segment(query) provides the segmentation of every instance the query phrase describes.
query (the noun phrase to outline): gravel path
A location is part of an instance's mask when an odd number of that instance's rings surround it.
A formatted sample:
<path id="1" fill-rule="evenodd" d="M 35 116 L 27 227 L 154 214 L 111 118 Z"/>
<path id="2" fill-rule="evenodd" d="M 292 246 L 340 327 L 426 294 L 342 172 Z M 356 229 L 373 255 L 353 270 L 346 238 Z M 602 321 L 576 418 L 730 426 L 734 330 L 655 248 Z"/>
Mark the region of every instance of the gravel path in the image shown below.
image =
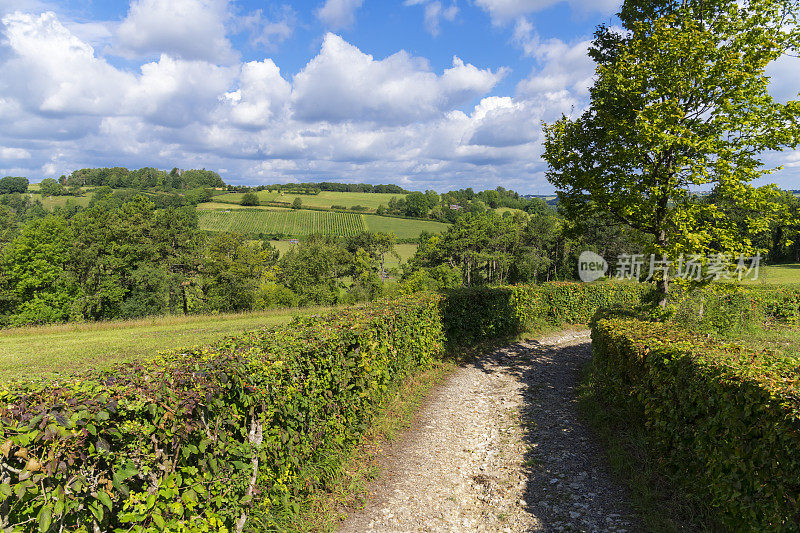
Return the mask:
<path id="1" fill-rule="evenodd" d="M 592 356 L 588 331 L 566 331 L 546 338 L 517 343 L 486 355 L 457 371 L 437 392 L 422 411 L 415 427 L 395 443 L 381 460 L 383 474 L 375 484 L 370 502 L 340 526 L 342 532 L 406 532 L 475 531 L 498 532 L 537 531 L 641 531 L 627 508 L 625 493 L 611 480 L 603 463 L 602 452 L 577 415 L 575 393 L 579 369 Z"/>

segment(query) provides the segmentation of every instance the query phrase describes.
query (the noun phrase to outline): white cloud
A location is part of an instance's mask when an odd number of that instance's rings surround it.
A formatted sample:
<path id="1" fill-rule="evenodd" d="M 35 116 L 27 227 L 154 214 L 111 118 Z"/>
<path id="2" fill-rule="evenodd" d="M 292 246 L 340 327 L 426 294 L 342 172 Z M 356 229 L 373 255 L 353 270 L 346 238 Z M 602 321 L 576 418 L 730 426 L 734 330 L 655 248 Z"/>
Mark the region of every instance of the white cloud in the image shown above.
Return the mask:
<path id="1" fill-rule="evenodd" d="M 158 62 L 147 63 L 141 67 L 141 75 L 137 83 L 133 85 L 127 95 L 125 111 L 129 114 L 142 116 L 156 124 L 175 127 L 207 120 L 211 112 L 216 108 L 220 97 L 234 81 L 236 69 L 229 67 L 222 67 L 203 61 L 185 61 L 162 55 Z"/>
<path id="2" fill-rule="evenodd" d="M 582 41 L 541 40 L 532 29 L 518 22 L 518 44 L 538 65 L 518 86 L 515 97 L 491 95 L 506 71 L 482 69 L 454 58 L 452 67 L 433 71 L 427 60 L 402 51 L 378 60 L 332 33 L 325 37 L 321 50 L 293 77 L 283 74 L 271 58 L 221 67 L 209 58 L 193 59 L 166 53 L 124 69 L 114 67 L 102 57 L 103 28 L 62 22 L 52 13 L 29 15 L 16 13 L 2 17 L 4 39 L 0 51 L 0 174 L 55 177 L 78 168 L 112 165 L 226 169 L 223 175 L 229 181 L 251 183 L 344 178 L 351 181 L 396 182 L 413 189 L 506 186 L 525 192 L 548 190 L 541 158 L 541 123 L 586 105 L 585 89 L 593 72 Z M 788 168 L 773 178 L 785 186 L 796 181 L 800 166 L 799 152 L 788 152 L 772 158 Z M 268 19 L 259 15 L 253 34 Z M 281 19 L 271 11 L 271 21 Z"/>
<path id="3" fill-rule="evenodd" d="M 249 42 L 251 46 L 269 51 L 274 51 L 280 43 L 288 39 L 293 35 L 297 22 L 297 15 L 290 5 L 285 4 L 275 11 L 274 16 L 268 17 L 259 9 L 247 15 L 238 18 L 238 26 L 245 30 L 249 33 Z"/>
<path id="4" fill-rule="evenodd" d="M 505 24 L 518 17 L 541 11 L 564 1 L 568 3 L 574 15 L 585 15 L 591 13 L 599 13 L 605 15 L 611 15 L 618 11 L 621 2 L 617 0 L 475 0 L 475 3 L 489 13 L 494 23 L 499 24 Z"/>
<path id="5" fill-rule="evenodd" d="M 30 159 L 31 155 L 29 151 L 21 148 L 7 147 L 0 147 L 0 159 L 5 160 L 9 160 Z"/>
<path id="6" fill-rule="evenodd" d="M 230 114 L 232 123 L 246 127 L 262 127 L 267 125 L 270 121 L 283 116 L 287 113 L 291 92 L 291 85 L 281 75 L 279 69 L 270 58 L 260 62 L 249 62 L 242 65 L 241 72 L 239 76 L 239 87 L 236 91 L 228 92 L 225 96 L 231 108 Z"/>
<path id="7" fill-rule="evenodd" d="M 550 39 L 546 41 L 540 41 L 538 36 L 529 34 L 523 45 L 527 54 L 536 58 L 541 66 L 533 70 L 530 76 L 520 82 L 517 86 L 517 93 L 522 96 L 530 97 L 542 94 L 554 94 L 566 91 L 576 97 L 588 97 L 588 89 L 593 83 L 593 78 L 595 67 L 594 63 L 587 53 L 591 42 L 587 40 L 582 40 L 572 43 L 566 43 L 558 39 Z"/>
<path id="8" fill-rule="evenodd" d="M 426 60 L 413 57 L 403 50 L 382 60 L 376 60 L 330 32 L 324 39 L 321 52 L 295 77 L 293 94 L 295 115 L 304 121 L 371 121 L 390 124 L 407 123 L 427 118 L 465 103 L 491 90 L 505 74 L 504 70 L 494 72 L 465 63 L 454 57 L 453 67 L 445 70 L 441 76 L 431 72 Z"/>
<path id="9" fill-rule="evenodd" d="M 11 58 L 3 66 L 3 77 L 9 94 L 38 112 L 49 113 L 105 114 L 117 112 L 124 91 L 134 80 L 133 76 L 117 70 L 101 58 L 96 57 L 92 47 L 79 39 L 61 24 L 54 13 L 47 12 L 37 16 L 18 12 L 2 18 Z"/>
<path id="10" fill-rule="evenodd" d="M 349 28 L 353 26 L 355 22 L 355 11 L 362 6 L 364 0 L 325 0 L 324 4 L 316 10 L 316 15 L 329 29 L 340 29 Z"/>
<path id="11" fill-rule="evenodd" d="M 458 6 L 454 3 L 445 9 L 439 0 L 432 1 L 430 0 L 406 0 L 404 5 L 409 6 L 418 5 L 422 5 L 424 9 L 424 24 L 427 31 L 433 36 L 437 36 L 440 31 L 440 23 L 441 19 L 453 22 L 458 13 Z"/>
<path id="12" fill-rule="evenodd" d="M 189 60 L 202 60 L 219 63 L 230 63 L 236 61 L 238 57 L 226 35 L 225 22 L 229 19 L 228 0 L 134 0 L 131 4 L 127 15 L 118 28 L 116 53 L 130 58 L 137 57 L 158 56 L 162 54 Z"/>

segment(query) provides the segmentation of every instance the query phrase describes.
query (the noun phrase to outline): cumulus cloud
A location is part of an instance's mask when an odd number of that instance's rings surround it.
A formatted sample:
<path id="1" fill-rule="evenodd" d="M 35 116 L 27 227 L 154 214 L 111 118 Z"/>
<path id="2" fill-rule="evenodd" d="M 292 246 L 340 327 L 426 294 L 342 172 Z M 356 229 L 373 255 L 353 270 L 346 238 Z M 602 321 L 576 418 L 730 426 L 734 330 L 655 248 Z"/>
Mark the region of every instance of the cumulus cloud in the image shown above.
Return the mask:
<path id="1" fill-rule="evenodd" d="M 203 122 L 217 106 L 219 98 L 234 81 L 236 69 L 229 67 L 222 67 L 203 61 L 193 61 L 179 60 L 162 54 L 158 62 L 147 63 L 141 67 L 141 75 L 137 81 L 130 89 L 125 102 L 127 114 L 143 116 L 155 124 L 174 127 L 186 125 L 196 121 Z"/>
<path id="2" fill-rule="evenodd" d="M 226 93 L 225 97 L 230 107 L 230 116 L 233 123 L 241 126 L 257 128 L 266 126 L 271 120 L 285 116 L 291 95 L 291 85 L 281 75 L 279 69 L 270 58 L 260 62 L 253 61 L 242 65 L 239 77 L 239 86 L 237 90 Z"/>
<path id="3" fill-rule="evenodd" d="M 458 57 L 453 59 L 453 66 L 439 75 L 432 73 L 426 59 L 412 57 L 403 50 L 382 60 L 377 60 L 330 32 L 325 38 L 320 53 L 307 64 L 295 77 L 293 95 L 295 116 L 304 121 L 371 121 L 390 124 L 407 123 L 427 118 L 465 103 L 491 90 L 505 74 L 504 69 L 494 72 L 463 63 Z"/>
<path id="4" fill-rule="evenodd" d="M 362 6 L 364 0 L 325 0 L 324 4 L 316 10 L 316 16 L 321 21 L 330 29 L 343 29 L 352 27 L 355 22 L 355 11 Z"/>
<path id="5" fill-rule="evenodd" d="M 379 60 L 334 34 L 327 34 L 318 53 L 294 77 L 282 72 L 271 58 L 227 65 L 209 57 L 192 58 L 173 50 L 118 68 L 103 59 L 103 28 L 81 27 L 62 21 L 52 13 L 34 15 L 15 13 L 1 16 L 3 37 L 0 53 L 0 174 L 55 177 L 80 167 L 113 165 L 218 169 L 230 182 L 269 182 L 343 178 L 353 181 L 394 182 L 413 189 L 504 186 L 526 191 L 547 189 L 541 157 L 541 123 L 584 106 L 593 68 L 585 53 L 586 41 L 544 40 L 521 22 L 514 26 L 520 48 L 537 63 L 528 77 L 518 84 L 514 96 L 491 95 L 507 70 L 479 68 L 454 57 L 451 68 L 433 69 L 426 59 L 401 51 Z M 787 184 L 800 167 L 797 151 L 772 157 L 788 169 L 774 178 Z M 280 11 L 258 18 L 250 31 L 280 18 Z"/>
<path id="6" fill-rule="evenodd" d="M 226 35 L 225 21 L 229 19 L 228 0 L 134 0 L 131 4 L 127 15 L 118 28 L 116 53 L 130 58 L 152 56 L 164 54 L 188 60 L 202 60 L 219 63 L 230 63 L 236 61 L 238 57 Z"/>
<path id="7" fill-rule="evenodd" d="M 62 113 L 101 114 L 114 113 L 120 106 L 123 92 L 134 80 L 133 76 L 115 69 L 103 59 L 96 57 L 92 47 L 81 40 L 64 27 L 53 12 L 34 15 L 16 12 L 2 18 L 10 57 L 3 66 L 4 77 L 8 94 L 32 109 L 42 113 Z"/>

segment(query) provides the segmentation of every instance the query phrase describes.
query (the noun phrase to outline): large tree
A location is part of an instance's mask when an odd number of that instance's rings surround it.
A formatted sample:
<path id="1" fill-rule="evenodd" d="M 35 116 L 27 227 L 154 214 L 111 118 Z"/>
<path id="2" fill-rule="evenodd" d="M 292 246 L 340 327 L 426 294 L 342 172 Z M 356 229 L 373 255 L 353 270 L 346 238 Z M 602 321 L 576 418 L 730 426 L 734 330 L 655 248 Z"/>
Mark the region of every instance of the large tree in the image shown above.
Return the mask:
<path id="1" fill-rule="evenodd" d="M 765 230 L 775 209 L 776 189 L 751 187 L 751 182 L 775 170 L 763 167 L 760 153 L 797 146 L 800 135 L 800 102 L 778 103 L 769 95 L 766 67 L 784 54 L 794 53 L 798 50 L 797 0 L 668 0 L 659 2 L 625 1 L 620 14 L 623 30 L 601 27 L 589 52 L 597 66 L 588 109 L 576 119 L 565 117 L 545 127 L 545 160 L 549 163 L 548 179 L 557 187 L 561 204 L 574 218 L 595 210 L 652 237 L 651 253 L 674 259 L 683 254 L 715 251 L 749 255 L 757 251 L 746 235 Z M 733 223 L 715 203 L 703 201 L 695 192 L 705 188 L 739 207 L 745 215 L 744 236 L 741 224 Z M 665 300 L 670 278 L 665 273 L 658 282 Z"/>

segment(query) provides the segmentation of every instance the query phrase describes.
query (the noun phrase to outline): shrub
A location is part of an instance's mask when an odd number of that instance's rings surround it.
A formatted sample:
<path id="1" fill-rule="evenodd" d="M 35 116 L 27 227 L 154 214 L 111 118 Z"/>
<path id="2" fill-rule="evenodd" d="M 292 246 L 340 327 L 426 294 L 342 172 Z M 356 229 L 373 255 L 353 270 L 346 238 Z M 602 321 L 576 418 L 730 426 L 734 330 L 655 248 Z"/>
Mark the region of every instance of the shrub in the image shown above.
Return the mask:
<path id="1" fill-rule="evenodd" d="M 800 410 L 797 361 L 767 350 L 757 352 L 735 344 L 718 343 L 705 336 L 699 336 L 673 324 L 616 318 L 597 320 L 592 332 L 596 371 L 604 399 L 632 414 L 629 420 L 643 420 L 650 446 L 667 475 L 684 491 L 714 508 L 721 522 L 736 531 L 797 531 L 800 527 L 800 459 L 795 453 L 800 447 Z"/>
<path id="2" fill-rule="evenodd" d="M 240 205 L 245 206 L 259 206 L 260 202 L 256 193 L 252 192 L 247 192 L 243 194 Z"/>
<path id="3" fill-rule="evenodd" d="M 640 304 L 654 290 L 650 284 L 612 282 L 607 281 L 592 283 L 551 282 L 538 285 L 524 285 L 495 288 L 461 288 L 448 291 L 443 302 L 443 322 L 448 341 L 458 343 L 470 342 L 487 338 L 515 336 L 527 329 L 545 326 L 558 326 L 564 324 L 588 323 L 599 309 L 617 307 L 631 308 Z"/>
<path id="4" fill-rule="evenodd" d="M 118 528 L 139 531 L 230 531 L 246 519 L 254 502 L 276 513 L 292 506 L 293 496 L 311 490 L 325 481 L 326 470 L 318 468 L 330 451 L 351 445 L 391 385 L 415 368 L 427 365 L 441 349 L 442 335 L 437 295 L 421 294 L 389 302 L 337 311 L 335 315 L 297 319 L 289 328 L 260 330 L 229 339 L 212 347 L 165 354 L 160 360 L 124 365 L 111 372 L 88 374 L 64 380 L 5 384 L 0 389 L 0 513 L 4 527 L 19 530 L 47 530 L 110 531 Z"/>

